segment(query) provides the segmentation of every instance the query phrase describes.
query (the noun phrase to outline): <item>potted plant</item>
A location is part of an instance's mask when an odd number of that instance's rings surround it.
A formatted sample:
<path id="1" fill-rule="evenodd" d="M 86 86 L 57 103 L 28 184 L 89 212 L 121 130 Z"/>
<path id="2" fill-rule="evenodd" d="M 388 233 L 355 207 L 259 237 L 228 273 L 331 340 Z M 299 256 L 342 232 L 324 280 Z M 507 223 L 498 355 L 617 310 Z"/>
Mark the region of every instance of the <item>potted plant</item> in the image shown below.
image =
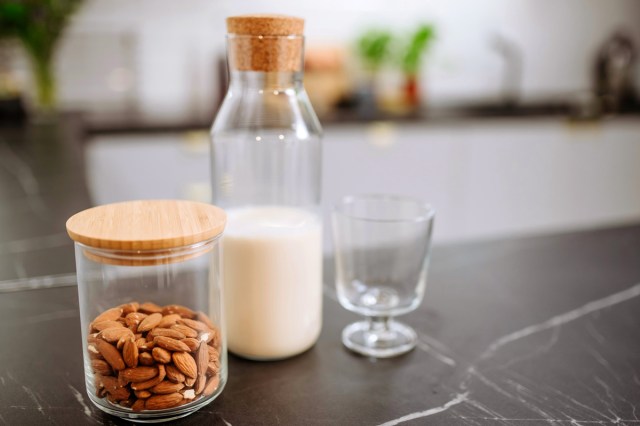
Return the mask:
<path id="1" fill-rule="evenodd" d="M 359 38 L 357 44 L 358 52 L 365 70 L 365 79 L 367 86 L 372 95 L 362 100 L 387 113 L 395 115 L 405 115 L 415 111 L 420 104 L 419 78 L 422 67 L 424 54 L 431 46 L 435 38 L 435 31 L 433 26 L 428 24 L 421 24 L 405 38 L 395 35 L 388 31 L 381 29 L 370 29 Z"/>
<path id="2" fill-rule="evenodd" d="M 405 84 L 404 88 L 405 96 L 405 101 L 410 108 L 414 109 L 420 105 L 419 77 L 422 66 L 422 59 L 425 52 L 429 49 L 435 38 L 435 31 L 432 25 L 422 24 L 416 30 L 409 38 L 405 45 L 401 59 L 401 68 L 405 77 Z"/>
<path id="3" fill-rule="evenodd" d="M 366 117 L 372 117 L 376 115 L 378 104 L 380 103 L 379 94 L 376 88 L 376 80 L 381 69 L 391 56 L 391 46 L 393 39 L 392 35 L 389 31 L 381 29 L 370 29 L 363 33 L 357 40 L 356 47 L 364 72 L 364 83 L 360 89 L 359 101 L 360 103 L 360 114 Z"/>
<path id="4" fill-rule="evenodd" d="M 56 103 L 56 85 L 54 69 L 54 58 L 57 45 L 72 15 L 83 1 L 81 0 L 4 0 L 0 5 L 0 37 L 11 37 L 19 40 L 29 58 L 36 88 L 36 98 L 37 106 L 40 111 L 47 112 L 54 110 Z"/>

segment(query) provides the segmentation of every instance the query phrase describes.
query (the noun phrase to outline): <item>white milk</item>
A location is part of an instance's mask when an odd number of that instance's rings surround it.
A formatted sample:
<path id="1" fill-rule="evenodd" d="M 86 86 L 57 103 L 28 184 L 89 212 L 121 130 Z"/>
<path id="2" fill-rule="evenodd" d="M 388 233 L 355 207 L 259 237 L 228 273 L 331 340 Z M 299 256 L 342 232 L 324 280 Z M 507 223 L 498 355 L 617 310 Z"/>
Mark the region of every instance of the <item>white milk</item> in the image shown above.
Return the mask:
<path id="1" fill-rule="evenodd" d="M 228 345 L 229 350 L 244 357 L 258 359 L 274 359 L 288 357 L 304 351 L 314 344 L 320 334 L 322 309 L 322 236 L 320 220 L 317 216 L 300 209 L 280 207 L 252 207 L 227 210 L 228 218 L 227 227 L 223 235 L 223 251 L 224 291 Z"/>

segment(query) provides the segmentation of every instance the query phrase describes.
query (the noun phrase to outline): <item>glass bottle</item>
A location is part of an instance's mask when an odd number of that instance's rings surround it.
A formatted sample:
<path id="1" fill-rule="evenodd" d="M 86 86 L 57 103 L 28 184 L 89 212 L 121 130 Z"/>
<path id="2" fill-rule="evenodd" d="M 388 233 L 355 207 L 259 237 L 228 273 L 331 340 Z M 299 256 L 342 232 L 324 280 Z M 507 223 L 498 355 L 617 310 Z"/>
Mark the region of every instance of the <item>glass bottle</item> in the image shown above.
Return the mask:
<path id="1" fill-rule="evenodd" d="M 212 177 L 213 203 L 225 209 L 228 215 L 228 226 L 223 239 L 223 259 L 228 345 L 230 351 L 249 359 L 266 360 L 286 358 L 305 351 L 314 344 L 320 333 L 322 318 L 322 236 L 320 206 L 321 186 L 321 127 L 302 84 L 303 52 L 303 19 L 283 16 L 248 15 L 227 18 L 228 33 L 227 44 L 230 81 L 228 91 L 212 127 Z"/>

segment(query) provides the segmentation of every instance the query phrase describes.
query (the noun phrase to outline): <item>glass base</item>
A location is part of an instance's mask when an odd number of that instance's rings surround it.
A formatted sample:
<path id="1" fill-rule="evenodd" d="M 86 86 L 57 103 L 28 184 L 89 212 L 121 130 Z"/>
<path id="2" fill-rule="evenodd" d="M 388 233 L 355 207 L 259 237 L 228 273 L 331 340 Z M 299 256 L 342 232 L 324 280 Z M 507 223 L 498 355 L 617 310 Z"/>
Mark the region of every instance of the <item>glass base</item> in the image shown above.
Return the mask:
<path id="1" fill-rule="evenodd" d="M 213 394 L 205 398 L 200 399 L 188 404 L 163 410 L 150 410 L 138 412 L 110 403 L 103 398 L 99 398 L 90 392 L 87 392 L 90 400 L 97 408 L 106 413 L 136 423 L 162 423 L 178 419 L 189 415 L 210 403 L 222 392 L 225 384 L 221 384 Z"/>
<path id="2" fill-rule="evenodd" d="M 367 321 L 361 321 L 350 324 L 342 331 L 342 341 L 345 346 L 351 350 L 363 355 L 379 358 L 387 358 L 397 356 L 409 352 L 416 346 L 417 336 L 414 330 L 410 327 L 404 324 L 388 319 L 371 319 Z"/>

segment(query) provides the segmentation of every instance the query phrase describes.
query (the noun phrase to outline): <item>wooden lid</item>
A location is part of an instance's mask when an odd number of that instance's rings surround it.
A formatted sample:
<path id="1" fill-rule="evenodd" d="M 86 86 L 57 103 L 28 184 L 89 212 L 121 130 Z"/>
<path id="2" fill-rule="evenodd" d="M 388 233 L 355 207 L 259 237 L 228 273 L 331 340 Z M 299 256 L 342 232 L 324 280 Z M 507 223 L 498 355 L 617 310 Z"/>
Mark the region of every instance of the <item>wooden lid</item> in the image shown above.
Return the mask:
<path id="1" fill-rule="evenodd" d="M 144 200 L 118 203 L 94 207 L 76 214 L 67 221 L 66 226 L 69 235 L 74 241 L 93 248 L 117 250 L 159 250 L 183 247 L 209 240 L 221 234 L 226 224 L 226 213 L 216 206 L 196 202 L 176 200 Z"/>
<path id="2" fill-rule="evenodd" d="M 244 15 L 229 17 L 226 19 L 228 33 L 240 35 L 263 36 L 279 36 L 302 35 L 304 28 L 304 20 L 301 18 L 284 15 L 255 14 Z"/>

